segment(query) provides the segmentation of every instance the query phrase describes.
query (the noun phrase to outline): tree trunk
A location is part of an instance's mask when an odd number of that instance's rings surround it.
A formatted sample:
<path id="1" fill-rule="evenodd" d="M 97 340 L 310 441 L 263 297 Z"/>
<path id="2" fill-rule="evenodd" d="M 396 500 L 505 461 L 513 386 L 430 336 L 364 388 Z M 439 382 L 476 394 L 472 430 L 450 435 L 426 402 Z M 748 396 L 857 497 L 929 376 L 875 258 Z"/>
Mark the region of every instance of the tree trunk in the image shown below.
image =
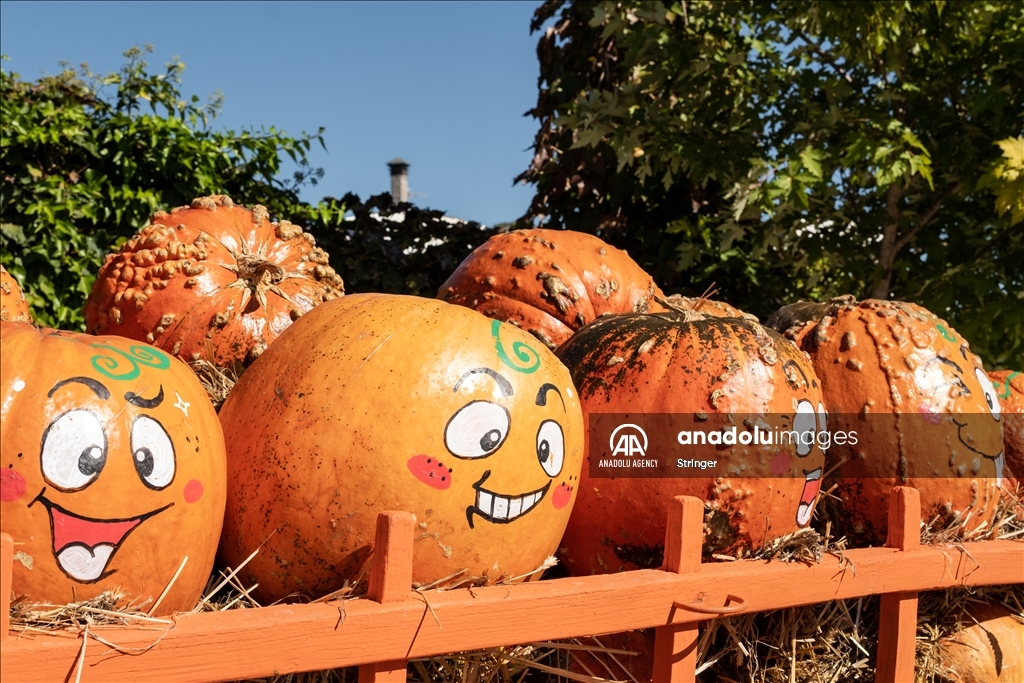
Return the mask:
<path id="1" fill-rule="evenodd" d="M 887 209 L 888 221 L 884 227 L 882 241 L 880 246 L 878 266 L 881 271 L 881 276 L 874 286 L 870 294 L 870 298 L 885 300 L 889 298 L 891 284 L 893 264 L 897 253 L 897 239 L 900 215 L 899 204 L 902 194 L 902 188 L 899 183 L 893 183 L 889 188 L 887 194 Z"/>

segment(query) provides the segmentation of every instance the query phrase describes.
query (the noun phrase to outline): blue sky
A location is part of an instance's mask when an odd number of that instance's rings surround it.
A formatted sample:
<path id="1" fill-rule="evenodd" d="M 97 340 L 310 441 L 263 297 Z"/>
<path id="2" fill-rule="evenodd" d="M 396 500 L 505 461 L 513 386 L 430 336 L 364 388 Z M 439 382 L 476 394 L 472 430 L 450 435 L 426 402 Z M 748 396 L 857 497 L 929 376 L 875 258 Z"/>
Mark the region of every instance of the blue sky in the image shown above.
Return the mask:
<path id="1" fill-rule="evenodd" d="M 303 198 L 310 201 L 352 190 L 363 197 L 390 189 L 386 162 L 398 155 L 410 163 L 410 186 L 415 204 L 445 210 L 451 215 L 491 224 L 514 219 L 526 210 L 533 188 L 511 182 L 528 164 L 536 122 L 521 115 L 535 104 L 538 70 L 535 49 L 539 33 L 531 36 L 528 25 L 537 2 L 191 3 L 85 3 L 1 2 L 0 7 L 0 51 L 10 57 L 3 67 L 28 79 L 60 71 L 59 62 L 86 63 L 98 74 L 119 69 L 124 51 L 134 45 L 152 44 L 156 50 L 147 59 L 158 71 L 175 54 L 186 63 L 182 92 L 204 97 L 218 89 L 225 95 L 222 113 L 212 125 L 236 130 L 271 125 L 295 135 L 325 127 L 326 152 L 316 146 L 310 161 L 326 171 L 320 186 L 305 189 Z"/>

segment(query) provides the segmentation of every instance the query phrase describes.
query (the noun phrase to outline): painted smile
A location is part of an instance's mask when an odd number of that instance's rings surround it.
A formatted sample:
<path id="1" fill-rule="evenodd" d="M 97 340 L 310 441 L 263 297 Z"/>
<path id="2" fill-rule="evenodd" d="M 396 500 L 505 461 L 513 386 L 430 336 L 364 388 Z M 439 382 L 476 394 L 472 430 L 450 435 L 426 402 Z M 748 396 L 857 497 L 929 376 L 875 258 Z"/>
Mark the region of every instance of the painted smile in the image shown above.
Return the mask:
<path id="1" fill-rule="evenodd" d="M 805 484 L 801 496 L 797 514 L 797 521 L 799 526 L 804 527 L 810 522 L 812 514 L 814 503 L 820 489 L 822 470 L 819 468 L 806 473 Z"/>
<path id="2" fill-rule="evenodd" d="M 508 496 L 484 489 L 482 485 L 491 473 L 489 469 L 473 487 L 476 491 L 476 498 L 475 505 L 469 506 L 466 511 L 470 528 L 474 528 L 474 514 L 492 523 L 508 523 L 522 516 L 535 507 L 544 496 L 550 487 L 550 480 L 543 488 L 530 492 Z"/>
<path id="3" fill-rule="evenodd" d="M 964 440 L 962 432 L 967 425 L 967 423 L 961 423 L 953 419 L 953 423 L 957 425 L 958 429 L 958 439 L 968 450 L 985 458 L 998 461 L 1003 454 L 1002 450 L 994 454 L 988 454 L 973 447 Z"/>
<path id="4" fill-rule="evenodd" d="M 45 486 L 28 507 L 39 501 L 49 513 L 54 555 L 62 572 L 75 581 L 86 583 L 93 583 L 110 575 L 114 571 L 104 571 L 127 536 L 145 520 L 171 507 L 173 503 L 136 517 L 120 519 L 94 519 L 76 515 L 44 497 Z"/>

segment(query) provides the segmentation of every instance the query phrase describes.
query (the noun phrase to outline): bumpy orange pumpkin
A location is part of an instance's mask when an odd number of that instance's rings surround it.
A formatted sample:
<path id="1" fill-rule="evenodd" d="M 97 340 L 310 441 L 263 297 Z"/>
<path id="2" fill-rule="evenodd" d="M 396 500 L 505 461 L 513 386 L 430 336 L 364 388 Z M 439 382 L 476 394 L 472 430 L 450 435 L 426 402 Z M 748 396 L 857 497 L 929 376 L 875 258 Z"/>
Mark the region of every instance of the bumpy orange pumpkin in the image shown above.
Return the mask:
<path id="1" fill-rule="evenodd" d="M 106 589 L 121 586 L 135 599 L 157 598 L 184 562 L 183 570 L 160 605 L 159 613 L 192 609 L 205 586 L 214 561 L 224 510 L 226 466 L 223 438 L 217 416 L 193 372 L 181 362 L 148 345 L 113 336 L 98 337 L 36 328 L 25 323 L 0 323 L 2 381 L 0 417 L 0 528 L 17 542 L 12 588 L 32 600 L 62 603 L 91 597 Z"/>
<path id="2" fill-rule="evenodd" d="M 662 294 L 652 279 L 623 251 L 609 245 L 593 235 L 570 231 L 527 229 L 496 235 L 471 253 L 440 288 L 438 296 L 446 301 L 474 309 L 489 317 L 515 325 L 529 332 L 553 349 L 570 337 L 573 332 L 604 313 L 641 312 L 663 310 L 654 300 Z"/>
<path id="3" fill-rule="evenodd" d="M 579 330 L 557 353 L 573 374 L 587 420 L 599 413 L 627 414 L 668 413 L 685 416 L 692 429 L 735 416 L 735 427 L 748 433 L 756 426 L 771 432 L 775 427 L 815 433 L 827 427 L 817 379 L 805 356 L 790 341 L 748 319 L 706 317 L 690 311 L 653 314 L 607 316 Z M 705 521 L 705 553 L 731 553 L 758 547 L 768 540 L 797 530 L 810 522 L 819 490 L 825 453 L 813 438 L 803 447 L 794 444 L 722 447 L 723 468 L 732 476 L 713 475 L 691 478 L 667 478 L 676 457 L 687 453 L 666 441 L 658 447 L 659 478 L 598 478 L 584 466 L 578 501 L 563 542 L 569 571 L 581 574 L 658 566 L 662 560 L 665 522 L 669 503 L 676 495 L 694 495 L 708 502 L 711 512 Z M 593 461 L 596 451 L 587 433 L 587 458 Z"/>
<path id="4" fill-rule="evenodd" d="M 195 199 L 190 206 L 154 214 L 146 227 L 106 259 L 85 308 L 86 329 L 95 334 L 115 334 L 151 343 L 187 361 L 204 359 L 219 367 L 242 367 L 258 356 L 291 322 L 321 302 L 343 294 L 343 282 L 329 265 L 325 251 L 315 247 L 313 237 L 287 221 L 271 222 L 266 208 L 258 205 L 251 210 L 236 205 L 225 195 Z"/>
<path id="5" fill-rule="evenodd" d="M 24 322 L 31 323 L 32 319 L 28 305 L 23 292 L 14 277 L 0 265 L 0 321 Z"/>
<path id="6" fill-rule="evenodd" d="M 1019 683 L 1024 680 L 1024 625 L 1014 613 L 999 604 L 976 604 L 967 609 L 962 619 L 963 629 L 939 641 L 941 650 L 943 673 L 959 683 Z"/>
<path id="7" fill-rule="evenodd" d="M 757 316 L 746 313 L 726 302 L 700 297 L 688 297 L 676 294 L 667 297 L 666 302 L 672 307 L 688 310 L 694 310 L 706 316 L 713 317 L 746 318 L 758 322 Z"/>
<path id="8" fill-rule="evenodd" d="M 242 570 L 267 601 L 293 594 L 319 597 L 356 578 L 372 547 L 377 514 L 390 509 L 415 513 L 419 531 L 414 548 L 414 581 L 429 582 L 465 568 L 471 575 L 516 576 L 536 570 L 556 549 L 572 509 L 582 460 L 582 415 L 569 373 L 553 355 L 523 331 L 470 310 L 427 298 L 359 293 L 320 305 L 294 324 L 246 371 L 220 411 L 229 450 L 229 492 L 222 551 L 225 562 L 233 567 L 266 541 L 259 554 Z"/>
<path id="9" fill-rule="evenodd" d="M 1001 407 L 1004 430 L 1004 442 L 1005 456 L 1008 468 L 1018 479 L 1024 477 L 1024 374 L 1016 371 L 1005 370 L 988 373 L 994 388 Z"/>
<path id="10" fill-rule="evenodd" d="M 930 521 L 937 515 L 949 519 L 970 513 L 969 527 L 992 521 L 1003 467 L 1002 427 L 998 399 L 978 357 L 969 351 L 968 344 L 947 323 L 921 307 L 909 303 L 865 300 L 854 306 L 842 306 L 825 317 L 803 336 L 802 348 L 809 352 L 824 391 L 825 403 L 838 428 L 857 430 L 861 436 L 857 445 L 835 446 L 828 454 L 837 462 L 846 461 L 837 474 L 843 512 L 836 522 L 856 545 L 885 543 L 888 499 L 892 485 L 909 485 L 920 489 L 923 516 Z"/>

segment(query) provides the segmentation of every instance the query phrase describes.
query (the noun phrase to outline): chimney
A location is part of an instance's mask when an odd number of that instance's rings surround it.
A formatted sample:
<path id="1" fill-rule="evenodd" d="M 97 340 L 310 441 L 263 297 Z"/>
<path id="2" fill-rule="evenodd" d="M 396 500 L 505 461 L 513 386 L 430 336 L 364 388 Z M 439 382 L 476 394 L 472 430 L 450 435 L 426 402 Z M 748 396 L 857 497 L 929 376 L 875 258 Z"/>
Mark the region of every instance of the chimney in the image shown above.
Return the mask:
<path id="1" fill-rule="evenodd" d="M 394 203 L 403 203 L 408 202 L 409 198 L 408 179 L 408 172 L 409 164 L 397 156 L 396 158 L 387 163 L 390 169 L 391 181 L 391 194 Z"/>

